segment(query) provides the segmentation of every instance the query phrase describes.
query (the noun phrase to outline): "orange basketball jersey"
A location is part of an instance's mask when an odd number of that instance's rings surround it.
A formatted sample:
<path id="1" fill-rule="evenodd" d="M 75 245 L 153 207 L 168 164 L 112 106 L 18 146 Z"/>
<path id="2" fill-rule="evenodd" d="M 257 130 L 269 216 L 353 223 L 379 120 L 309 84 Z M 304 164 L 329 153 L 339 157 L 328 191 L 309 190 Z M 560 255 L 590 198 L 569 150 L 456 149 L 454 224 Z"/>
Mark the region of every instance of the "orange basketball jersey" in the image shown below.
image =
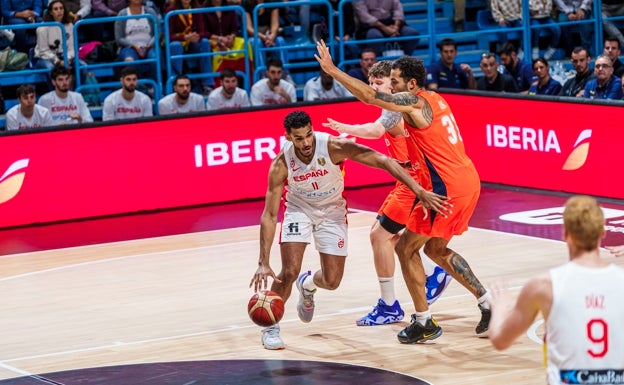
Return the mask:
<path id="1" fill-rule="evenodd" d="M 405 121 L 405 127 L 408 133 L 407 140 L 414 146 L 421 150 L 424 160 L 423 168 L 427 169 L 427 173 L 430 178 L 434 191 L 450 198 L 471 195 L 480 190 L 480 180 L 475 167 L 471 160 L 466 154 L 463 141 L 449 105 L 439 94 L 429 91 L 422 91 L 417 94 L 427 100 L 432 109 L 433 121 L 429 127 L 422 129 L 413 128 Z"/>
<path id="2" fill-rule="evenodd" d="M 405 126 L 408 132 L 408 147 L 410 151 L 410 156 L 418 155 L 419 149 L 423 156 L 422 167 L 422 174 L 426 176 L 434 192 L 449 197 L 453 205 L 452 212 L 445 218 L 432 212 L 427 218 L 418 206 L 413 210 L 408 220 L 407 227 L 410 231 L 433 237 L 439 237 L 449 240 L 455 235 L 461 234 L 468 228 L 468 224 L 476 206 L 480 192 L 480 182 L 478 174 L 470 158 L 466 155 L 463 142 L 450 108 L 444 99 L 435 92 L 422 91 L 417 94 L 426 99 L 432 108 L 433 121 L 428 128 L 420 129 L 412 127 L 405 121 Z"/>

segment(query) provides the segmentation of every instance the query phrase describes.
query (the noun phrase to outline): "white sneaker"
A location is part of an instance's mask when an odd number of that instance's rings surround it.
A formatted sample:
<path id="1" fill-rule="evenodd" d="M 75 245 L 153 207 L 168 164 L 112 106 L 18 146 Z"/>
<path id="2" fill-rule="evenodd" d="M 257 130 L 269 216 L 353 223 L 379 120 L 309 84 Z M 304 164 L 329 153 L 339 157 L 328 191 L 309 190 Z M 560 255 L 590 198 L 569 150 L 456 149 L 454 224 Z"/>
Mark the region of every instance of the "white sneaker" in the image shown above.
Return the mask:
<path id="1" fill-rule="evenodd" d="M 312 291 L 303 288 L 303 282 L 306 277 L 312 275 L 311 270 L 300 274 L 296 282 L 296 286 L 300 293 L 299 298 L 297 305 L 298 316 L 302 322 L 308 323 L 312 320 L 314 312 L 315 305 L 313 296 L 316 290 Z"/>
<path id="2" fill-rule="evenodd" d="M 270 350 L 280 350 L 285 348 L 285 345 L 279 334 L 280 330 L 279 324 L 278 324 L 262 329 L 261 341 L 265 349 Z"/>
<path id="3" fill-rule="evenodd" d="M 546 51 L 544 55 L 544 59 L 549 60 L 550 60 L 552 56 L 556 53 L 556 49 L 552 47 L 549 47 Z"/>

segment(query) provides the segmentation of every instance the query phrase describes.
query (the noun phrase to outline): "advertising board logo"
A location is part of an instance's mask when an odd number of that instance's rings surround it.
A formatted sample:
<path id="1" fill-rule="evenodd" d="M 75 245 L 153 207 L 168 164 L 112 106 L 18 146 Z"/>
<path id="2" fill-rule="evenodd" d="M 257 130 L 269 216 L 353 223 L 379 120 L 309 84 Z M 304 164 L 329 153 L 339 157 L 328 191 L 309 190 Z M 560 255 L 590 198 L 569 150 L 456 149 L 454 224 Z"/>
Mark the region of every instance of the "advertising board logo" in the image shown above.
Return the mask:
<path id="1" fill-rule="evenodd" d="M 562 153 L 560 142 L 555 130 L 549 129 L 536 129 L 528 127 L 507 126 L 496 124 L 486 124 L 486 142 L 488 147 L 503 148 L 526 151 L 547 153 L 552 152 L 558 154 Z M 576 170 L 582 167 L 588 158 L 592 129 L 584 129 L 579 135 L 575 142 L 572 150 L 568 156 L 562 167 L 563 170 Z"/>
<path id="2" fill-rule="evenodd" d="M 562 168 L 564 170 L 576 170 L 583 166 L 587 159 L 589 151 L 589 140 L 592 134 L 592 129 L 584 129 L 579 135 L 574 145 L 573 149 L 566 160 Z"/>
<path id="3" fill-rule="evenodd" d="M 559 207 L 555 207 L 509 213 L 501 215 L 499 219 L 506 221 L 523 224 L 532 225 L 563 225 L 563 216 L 564 206 Z M 606 221 L 605 228 L 607 232 L 624 234 L 624 210 L 601 207 Z"/>
<path id="4" fill-rule="evenodd" d="M 29 159 L 21 159 L 10 165 L 0 178 L 0 204 L 3 204 L 17 195 L 21 189 L 25 176 L 25 170 L 29 163 Z"/>

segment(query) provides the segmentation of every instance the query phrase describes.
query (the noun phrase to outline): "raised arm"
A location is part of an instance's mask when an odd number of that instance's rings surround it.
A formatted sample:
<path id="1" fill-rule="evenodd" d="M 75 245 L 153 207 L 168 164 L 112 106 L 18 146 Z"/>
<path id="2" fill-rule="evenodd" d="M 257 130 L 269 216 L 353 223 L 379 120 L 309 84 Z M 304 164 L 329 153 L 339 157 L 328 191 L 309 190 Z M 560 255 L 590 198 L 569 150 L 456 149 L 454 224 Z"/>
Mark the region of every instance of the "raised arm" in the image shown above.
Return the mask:
<path id="1" fill-rule="evenodd" d="M 412 190 L 422 203 L 424 208 L 433 210 L 445 217 L 447 212 L 451 212 L 452 204 L 447 201 L 448 198 L 426 190 L 418 183 L 413 178 L 397 161 L 369 147 L 358 144 L 348 139 L 337 137 L 330 137 L 329 148 L 331 158 L 334 163 L 338 163 L 346 159 L 350 159 L 359 163 L 372 167 L 386 170 L 394 177 Z"/>
<path id="2" fill-rule="evenodd" d="M 395 103 L 395 96 L 387 93 L 377 92 L 365 83 L 349 75 L 342 71 L 334 64 L 328 48 L 322 40 L 317 43 L 317 48 L 318 54 L 315 54 L 315 57 L 324 71 L 330 75 L 348 89 L 356 98 L 365 103 L 378 106 L 390 111 L 403 112 L 409 113 L 413 109 L 411 104 L 409 105 L 399 103 Z"/>
<path id="3" fill-rule="evenodd" d="M 378 121 L 373 122 L 369 123 L 359 124 L 348 124 L 339 122 L 332 119 L 328 117 L 327 122 L 322 123 L 323 126 L 330 128 L 340 133 L 368 139 L 375 139 L 379 138 L 383 135 L 384 131 L 382 124 Z"/>
<path id="4" fill-rule="evenodd" d="M 339 122 L 329 118 L 321 125 L 332 129 L 341 133 L 347 134 L 362 138 L 371 139 L 381 138 L 386 131 L 390 132 L 395 137 L 403 135 L 403 130 L 402 117 L 400 113 L 384 111 L 380 117 L 374 122 L 359 124 L 348 124 Z"/>

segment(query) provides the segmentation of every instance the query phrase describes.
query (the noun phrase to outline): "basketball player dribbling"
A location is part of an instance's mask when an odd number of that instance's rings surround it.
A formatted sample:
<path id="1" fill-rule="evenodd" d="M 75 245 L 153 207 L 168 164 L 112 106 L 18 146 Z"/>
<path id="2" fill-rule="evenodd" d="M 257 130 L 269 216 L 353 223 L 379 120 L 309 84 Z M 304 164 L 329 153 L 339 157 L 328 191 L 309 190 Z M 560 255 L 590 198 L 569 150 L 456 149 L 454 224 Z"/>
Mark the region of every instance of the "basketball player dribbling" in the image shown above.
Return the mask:
<path id="1" fill-rule="evenodd" d="M 621 299 L 621 294 L 624 290 L 624 269 L 601 259 L 599 245 L 605 233 L 605 220 L 603 212 L 595 199 L 587 196 L 574 196 L 567 201 L 563 215 L 563 237 L 568 247 L 570 261 L 530 280 L 523 287 L 517 299 L 513 299 L 504 285 L 492 285 L 492 316 L 490 326 L 490 341 L 497 350 L 506 349 L 534 323 L 537 315 L 541 313 L 545 320 L 544 354 L 547 365 L 547 381 L 550 385 L 570 383 L 581 384 L 624 384 L 624 330 L 621 325 L 624 318 L 624 303 Z"/>
<path id="2" fill-rule="evenodd" d="M 343 275 L 348 246 L 346 201 L 344 195 L 343 162 L 348 159 L 373 167 L 384 169 L 410 188 L 423 203 L 424 207 L 444 215 L 450 210 L 446 197 L 425 190 L 393 159 L 367 147 L 346 139 L 314 131 L 309 115 L 302 111 L 292 111 L 284 120 L 287 143 L 270 165 L 265 205 L 260 222 L 260 248 L 258 266 L 250 282 L 255 291 L 266 288 L 269 277 L 274 279 L 270 289 L 288 301 L 294 281 L 300 293 L 297 308 L 299 317 L 304 323 L 312 320 L 315 305 L 313 296 L 318 287 L 334 291 L 339 285 Z M 282 267 L 277 277 L 269 265 L 271 247 L 275 236 L 278 214 L 282 196 L 286 199 L 280 234 L 280 250 Z M 313 237 L 321 259 L 321 269 L 315 272 L 305 271 L 300 275 L 304 252 Z M 285 345 L 280 336 L 280 326 L 277 324 L 262 330 L 261 340 L 265 348 L 271 350 L 283 349 Z"/>
<path id="3" fill-rule="evenodd" d="M 395 296 L 394 285 L 395 260 L 394 251 L 400 233 L 405 227 L 416 198 L 406 186 L 398 182 L 385 199 L 378 211 L 378 215 L 371 229 L 370 238 L 381 295 L 373 310 L 356 321 L 357 326 L 371 326 L 395 323 L 403 319 L 404 312 Z M 399 161 L 414 178 L 425 188 L 431 190 L 429 176 L 423 178 L 421 173 L 422 155 L 418 153 L 418 161 L 410 161 L 406 141 L 402 113 L 382 110 L 382 114 L 375 122 L 355 125 L 342 123 L 329 118 L 323 125 L 341 133 L 363 138 L 373 139 L 384 138 L 389 156 Z M 450 275 L 426 258 L 422 258 L 427 276 L 426 292 L 428 304 L 432 304 L 439 298 L 451 279 Z M 369 85 L 375 91 L 391 93 L 392 89 L 390 76 L 392 64 L 387 60 L 381 60 L 372 65 L 368 73 Z"/>
<path id="4" fill-rule="evenodd" d="M 425 66 L 418 58 L 402 57 L 393 62 L 391 77 L 394 94 L 376 92 L 360 82 L 355 81 L 334 65 L 328 48 L 322 40 L 317 43 L 318 54 L 315 55 L 323 70 L 340 82 L 359 100 L 388 110 L 402 113 L 405 127 L 408 133 L 407 140 L 408 148 L 413 147 L 410 156 L 418 149 L 423 154 L 434 191 L 449 197 L 453 210 L 447 217 L 420 210 L 420 202 L 410 216 L 404 233 L 400 238 L 396 248 L 405 281 L 413 301 L 416 312 L 412 316 L 412 323 L 397 335 L 400 343 L 415 343 L 436 339 L 442 334 L 442 329 L 432 317 L 425 295 L 425 274 L 419 250 L 423 245 L 427 255 L 477 298 L 482 317 L 475 330 L 478 336 L 486 336 L 490 317 L 487 291 L 474 274 L 467 262 L 462 256 L 447 247 L 452 237 L 463 233 L 468 227 L 468 222 L 474 211 L 480 192 L 480 182 L 478 174 L 472 162 L 466 154 L 462 139 L 449 105 L 439 94 L 423 89 L 426 73 Z"/>

